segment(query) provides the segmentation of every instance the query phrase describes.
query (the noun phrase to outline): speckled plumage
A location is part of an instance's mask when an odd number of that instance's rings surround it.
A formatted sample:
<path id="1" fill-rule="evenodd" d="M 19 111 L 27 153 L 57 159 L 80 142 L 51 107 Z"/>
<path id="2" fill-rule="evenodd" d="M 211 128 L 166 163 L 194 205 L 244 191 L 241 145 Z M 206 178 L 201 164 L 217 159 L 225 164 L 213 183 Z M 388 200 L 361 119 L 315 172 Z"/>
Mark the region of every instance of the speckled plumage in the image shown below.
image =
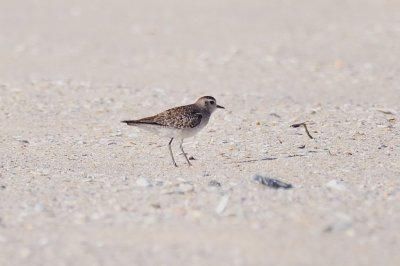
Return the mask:
<path id="1" fill-rule="evenodd" d="M 200 98 L 193 104 L 171 108 L 156 115 L 135 120 L 127 120 L 121 121 L 129 125 L 136 126 L 163 136 L 171 138 L 169 145 L 170 152 L 174 165 L 177 166 L 172 153 L 171 144 L 174 138 L 178 138 L 182 141 L 180 147 L 189 165 L 191 165 L 182 147 L 183 139 L 194 136 L 203 128 L 207 125 L 211 114 L 213 112 L 218 108 L 224 108 L 224 107 L 217 105 L 214 97 L 210 96 L 205 96 Z"/>
<path id="2" fill-rule="evenodd" d="M 203 116 L 203 110 L 196 106 L 197 105 L 190 105 L 182 106 L 169 109 L 154 116 L 143 118 L 135 121 L 134 123 L 145 123 L 175 128 L 179 129 L 190 128 L 194 128 L 200 124 Z"/>

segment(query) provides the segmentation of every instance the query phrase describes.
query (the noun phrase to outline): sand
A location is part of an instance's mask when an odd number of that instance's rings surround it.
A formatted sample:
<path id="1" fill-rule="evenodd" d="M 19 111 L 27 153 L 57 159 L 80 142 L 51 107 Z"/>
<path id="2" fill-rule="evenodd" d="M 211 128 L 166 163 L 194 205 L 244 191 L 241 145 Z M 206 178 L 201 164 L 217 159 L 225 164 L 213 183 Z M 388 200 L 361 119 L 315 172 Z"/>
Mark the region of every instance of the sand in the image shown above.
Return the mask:
<path id="1" fill-rule="evenodd" d="M 387 0 L 319 1 L 211 1 L 68 1 L 33 0 L 29 1 L 2 1 L 0 8 L 0 265 L 330 265 L 400 265 L 400 115 L 400 2 Z M 202 95 L 212 95 L 226 108 L 213 114 L 208 126 L 196 137 L 185 141 L 185 150 L 194 158 L 192 167 L 187 166 L 177 146 L 173 146 L 179 168 L 172 167 L 166 140 L 125 125 L 119 121 L 151 115 L 174 106 L 192 103 Z M 291 189 L 272 189 L 254 181 L 256 174 L 293 184 Z M 291 128 L 292 123 L 306 122 L 313 139 L 308 138 L 303 128 Z"/>

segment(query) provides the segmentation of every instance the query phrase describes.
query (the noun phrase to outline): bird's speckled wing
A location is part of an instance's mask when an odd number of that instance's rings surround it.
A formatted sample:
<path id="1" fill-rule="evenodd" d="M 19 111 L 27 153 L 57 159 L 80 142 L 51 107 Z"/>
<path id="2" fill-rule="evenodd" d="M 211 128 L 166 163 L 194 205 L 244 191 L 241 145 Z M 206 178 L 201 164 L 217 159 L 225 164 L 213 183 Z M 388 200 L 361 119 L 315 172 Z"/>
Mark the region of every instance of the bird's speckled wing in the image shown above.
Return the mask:
<path id="1" fill-rule="evenodd" d="M 165 111 L 154 116 L 141 119 L 137 120 L 137 122 L 145 124 L 152 124 L 180 129 L 187 128 L 193 128 L 197 126 L 201 123 L 202 117 L 200 110 L 192 105 L 182 106 L 173 108 Z"/>

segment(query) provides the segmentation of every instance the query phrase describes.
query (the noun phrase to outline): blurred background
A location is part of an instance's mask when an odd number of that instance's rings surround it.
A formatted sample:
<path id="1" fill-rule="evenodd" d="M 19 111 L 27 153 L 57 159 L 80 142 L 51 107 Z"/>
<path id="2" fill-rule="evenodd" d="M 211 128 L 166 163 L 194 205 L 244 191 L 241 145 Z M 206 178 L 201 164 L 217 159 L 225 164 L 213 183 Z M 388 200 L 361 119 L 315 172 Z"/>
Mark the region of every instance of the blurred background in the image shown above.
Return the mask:
<path id="1" fill-rule="evenodd" d="M 389 100 L 381 92 L 399 95 L 397 89 L 399 66 L 397 62 L 400 51 L 400 10 L 398 0 L 334 0 L 314 1 L 275 0 L 261 1 L 254 0 L 181 1 L 177 0 L 159 1 L 112 1 L 91 0 L 75 1 L 18 0 L 14 1 L 2 1 L 0 12 L 0 77 L 2 81 L 18 82 L 43 79 L 83 81 L 106 84 L 126 84 L 137 87 L 160 87 L 173 90 L 232 91 L 246 90 L 272 97 L 276 94 L 307 100 L 348 100 L 367 101 L 371 95 L 376 101 Z M 384 80 L 390 81 L 384 86 L 380 86 Z"/>

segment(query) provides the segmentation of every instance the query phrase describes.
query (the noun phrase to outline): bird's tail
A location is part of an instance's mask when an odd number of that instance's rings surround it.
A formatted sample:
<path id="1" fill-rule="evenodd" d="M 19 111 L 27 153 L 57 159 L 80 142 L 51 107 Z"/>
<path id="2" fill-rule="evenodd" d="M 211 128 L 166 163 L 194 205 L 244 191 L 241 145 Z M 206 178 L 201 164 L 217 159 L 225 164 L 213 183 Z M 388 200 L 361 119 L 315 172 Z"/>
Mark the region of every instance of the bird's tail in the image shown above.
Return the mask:
<path id="1" fill-rule="evenodd" d="M 125 123 L 128 125 L 133 125 L 131 126 L 138 125 L 162 125 L 158 123 L 151 120 L 152 117 L 148 118 L 145 118 L 137 120 L 124 120 L 120 122 Z"/>
<path id="2" fill-rule="evenodd" d="M 120 122 L 125 123 L 128 125 L 134 125 L 140 123 L 138 120 L 124 120 Z"/>

